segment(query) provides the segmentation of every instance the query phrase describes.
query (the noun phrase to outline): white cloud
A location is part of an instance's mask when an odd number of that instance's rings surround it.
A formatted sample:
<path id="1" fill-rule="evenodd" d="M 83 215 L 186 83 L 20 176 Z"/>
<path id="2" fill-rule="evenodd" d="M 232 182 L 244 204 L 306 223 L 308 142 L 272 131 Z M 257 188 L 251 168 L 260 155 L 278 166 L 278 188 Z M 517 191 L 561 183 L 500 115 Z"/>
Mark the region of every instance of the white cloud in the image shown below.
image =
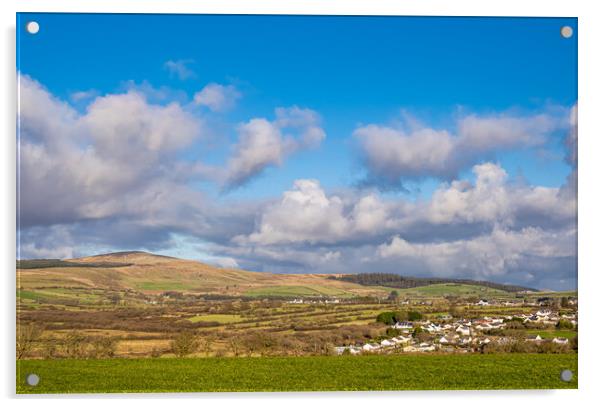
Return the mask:
<path id="1" fill-rule="evenodd" d="M 458 179 L 440 184 L 429 200 L 408 201 L 399 195 L 381 194 L 375 189 L 349 189 L 325 190 L 316 179 L 299 179 L 279 197 L 269 200 L 235 202 L 210 199 L 188 181 L 208 178 L 226 189 L 242 185 L 270 167 L 282 165 L 293 154 L 319 145 L 326 137 L 317 112 L 295 106 L 276 109 L 273 119 L 256 117 L 238 126 L 238 139 L 225 166 L 217 167 L 198 161 L 183 160 L 180 155 L 205 139 L 206 125 L 212 114 L 180 103 L 149 85 L 132 85 L 122 93 L 93 98 L 82 113 L 53 95 L 28 76 L 20 76 L 19 101 L 20 255 L 27 257 L 70 257 L 101 250 L 128 249 L 167 250 L 174 247 L 172 236 L 175 232 L 203 245 L 203 257 L 225 267 L 240 267 L 266 271 L 357 272 L 375 271 L 400 272 L 409 275 L 448 275 L 532 283 L 536 286 L 569 286 L 574 279 L 576 214 L 575 170 L 563 188 L 532 186 L 510 178 L 499 164 L 482 161 L 492 149 L 538 145 L 549 129 L 546 119 L 493 116 L 486 118 L 469 117 L 458 122 L 458 134 L 430 129 L 415 123 L 409 131 L 371 125 L 358 129 L 357 137 L 372 154 L 372 175 L 385 176 L 390 168 L 397 168 L 391 182 L 401 173 L 439 174 L 446 179 L 449 166 L 472 166 L 474 181 Z M 567 162 L 576 164 L 576 107 L 567 144 Z M 480 157 L 477 163 L 465 158 L 473 155 Z M 511 131 L 515 139 L 502 136 Z"/>
<path id="2" fill-rule="evenodd" d="M 169 60 L 164 63 L 164 68 L 168 70 L 171 76 L 177 77 L 182 80 L 190 79 L 196 77 L 195 72 L 188 66 L 195 61 L 188 59 L 185 60 Z"/>
<path id="3" fill-rule="evenodd" d="M 231 109 L 235 104 L 237 100 L 241 98 L 241 93 L 232 85 L 223 85 L 215 83 L 210 83 L 194 95 L 194 101 L 197 105 L 204 106 L 215 112 L 222 112 Z"/>
<path id="4" fill-rule="evenodd" d="M 227 164 L 224 176 L 224 184 L 229 188 L 240 186 L 269 167 L 280 166 L 288 156 L 299 151 L 317 147 L 325 137 L 325 133 L 319 125 L 319 117 L 317 113 L 309 109 L 301 109 L 297 107 L 276 109 L 276 120 L 270 121 L 264 118 L 255 118 L 239 126 L 238 130 L 239 136 L 238 142 L 234 147 L 234 151 Z"/>
<path id="5" fill-rule="evenodd" d="M 438 131 L 430 129 L 422 129 L 409 134 L 400 130 L 373 125 L 369 125 L 355 130 L 354 135 L 360 142 L 360 147 L 365 163 L 372 175 L 380 179 L 393 183 L 397 182 L 401 176 L 414 177 L 422 177 L 430 175 L 445 177 L 452 167 L 457 168 L 457 164 L 454 161 L 455 139 L 446 131 Z"/>
<path id="6" fill-rule="evenodd" d="M 192 143 L 201 133 L 202 122 L 187 113 L 176 102 L 165 106 L 149 104 L 141 94 L 133 92 L 96 98 L 88 107 L 84 114 L 79 114 L 67 104 L 55 98 L 36 81 L 22 75 L 20 79 L 20 140 L 20 214 L 23 225 L 57 223 L 122 214 L 126 207 L 134 210 L 142 205 L 132 204 L 158 185 L 168 188 L 176 187 L 169 179 L 176 160 L 174 154 Z"/>
<path id="7" fill-rule="evenodd" d="M 97 90 L 91 89 L 92 90 L 74 92 L 70 94 L 70 98 L 73 102 L 77 103 L 80 102 L 94 98 L 99 95 Z"/>
<path id="8" fill-rule="evenodd" d="M 408 202 L 402 199 L 385 200 L 381 195 L 372 192 L 359 195 L 354 193 L 327 194 L 317 180 L 302 179 L 295 181 L 291 190 L 284 192 L 280 200 L 268 206 L 258 215 L 256 231 L 248 236 L 238 236 L 234 241 L 240 244 L 271 245 L 296 244 L 350 244 L 369 240 L 394 233 L 410 233 L 418 236 L 426 231 L 433 236 L 438 236 L 442 228 L 457 227 L 464 230 L 473 225 L 492 228 L 496 225 L 518 228 L 529 226 L 552 227 L 564 226 L 573 221 L 576 208 L 576 198 L 562 194 L 559 188 L 536 187 L 510 183 L 506 172 L 497 164 L 485 163 L 472 167 L 477 179 L 473 183 L 463 180 L 454 181 L 450 184 L 442 183 L 429 201 Z"/>
<path id="9" fill-rule="evenodd" d="M 444 130 L 437 130 L 423 126 L 411 119 L 405 120 L 410 122 L 409 131 L 399 128 L 385 127 L 372 124 L 357 128 L 353 134 L 359 144 L 360 155 L 368 171 L 367 183 L 374 183 L 386 186 L 395 186 L 406 180 L 413 180 L 429 177 L 452 179 L 462 170 L 497 152 L 517 148 L 523 148 L 543 144 L 550 133 L 566 125 L 562 120 L 550 114 L 540 114 L 529 116 L 515 116 L 501 114 L 486 116 L 470 115 L 459 119 L 457 123 L 457 135 Z"/>
<path id="10" fill-rule="evenodd" d="M 211 259 L 211 262 L 219 267 L 229 269 L 235 269 L 240 267 L 236 260 L 234 258 L 228 257 L 217 257 Z"/>
<path id="11" fill-rule="evenodd" d="M 466 181 L 458 180 L 453 182 L 449 185 L 443 184 L 434 192 L 430 202 L 425 208 L 424 214 L 429 221 L 436 224 L 449 223 L 472 223 L 476 222 L 501 223 L 508 225 L 512 225 L 522 218 L 529 218 L 533 221 L 538 217 L 552 221 L 566 221 L 572 219 L 576 210 L 576 196 L 564 196 L 559 188 L 535 187 L 525 185 L 508 183 L 507 173 L 498 165 L 491 163 L 485 163 L 473 166 L 473 171 L 476 176 L 474 185 Z"/>
<path id="12" fill-rule="evenodd" d="M 576 241 L 575 229 L 570 229 L 554 232 L 546 231 L 536 228 L 526 228 L 515 231 L 506 230 L 501 228 L 496 228 L 489 234 L 471 239 L 437 243 L 411 243 L 398 236 L 393 237 L 390 243 L 381 244 L 378 248 L 378 255 L 382 258 L 410 259 L 424 264 L 432 274 L 439 276 L 451 276 L 461 274 L 467 274 L 477 278 L 486 278 L 507 273 L 509 269 L 513 269 L 520 266 L 526 259 L 534 257 L 551 258 L 571 257 L 576 255 Z"/>
<path id="13" fill-rule="evenodd" d="M 301 133 L 297 140 L 295 148 L 314 148 L 319 146 L 326 136 L 324 131 L 320 126 L 320 118 L 317 112 L 306 108 L 300 108 L 296 106 L 286 108 L 280 107 L 275 109 L 276 117 L 274 124 L 281 129 L 301 129 Z"/>
<path id="14" fill-rule="evenodd" d="M 240 242 L 259 243 L 264 245 L 297 242 L 306 242 L 310 243 L 325 242 L 332 242 L 341 238 L 347 233 L 349 228 L 348 221 L 343 214 L 343 202 L 339 197 L 335 196 L 328 198 L 320 186 L 318 180 L 296 180 L 292 190 L 284 192 L 282 200 L 267 209 L 261 217 L 258 231 L 247 237 L 238 237 L 234 240 Z"/>
<path id="15" fill-rule="evenodd" d="M 568 163 L 573 167 L 577 167 L 578 141 L 578 106 L 576 103 L 570 110 L 569 124 L 570 128 L 565 140 L 565 144 L 567 148 L 567 152 L 566 161 Z"/>

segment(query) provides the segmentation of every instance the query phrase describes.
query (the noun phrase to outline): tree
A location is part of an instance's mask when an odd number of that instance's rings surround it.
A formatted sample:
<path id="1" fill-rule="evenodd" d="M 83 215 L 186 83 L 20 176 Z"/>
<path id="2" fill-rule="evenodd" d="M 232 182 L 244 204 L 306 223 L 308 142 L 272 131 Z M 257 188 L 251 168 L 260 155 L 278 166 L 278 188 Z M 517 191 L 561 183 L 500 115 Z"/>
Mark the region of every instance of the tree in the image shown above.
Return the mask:
<path id="1" fill-rule="evenodd" d="M 398 300 L 399 296 L 399 292 L 396 290 L 392 290 L 389 295 L 388 298 L 388 300 L 392 302 L 396 302 Z"/>
<path id="2" fill-rule="evenodd" d="M 578 352 L 578 335 L 575 335 L 574 337 L 570 339 L 570 345 L 571 349 L 572 349 L 576 352 Z"/>
<path id="3" fill-rule="evenodd" d="M 416 328 L 415 326 L 412 336 L 415 337 L 416 337 L 420 334 L 424 332 L 423 328 L 421 326 L 417 326 Z"/>
<path id="4" fill-rule="evenodd" d="M 119 305 L 121 301 L 121 295 L 117 292 L 109 294 L 108 298 L 112 305 Z"/>
<path id="5" fill-rule="evenodd" d="M 171 342 L 170 346 L 171 350 L 176 356 L 180 357 L 184 357 L 195 352 L 198 348 L 199 343 L 194 332 L 188 331 L 184 331 L 176 336 Z"/>
<path id="6" fill-rule="evenodd" d="M 213 336 L 205 336 L 200 342 L 200 349 L 204 352 L 206 357 L 207 357 L 211 354 L 213 342 L 216 340 Z"/>
<path id="7" fill-rule="evenodd" d="M 564 308 L 568 308 L 570 307 L 569 300 L 567 297 L 562 297 L 561 300 L 561 307 Z"/>
<path id="8" fill-rule="evenodd" d="M 411 321 L 418 321 L 423 319 L 423 317 L 421 313 L 417 311 L 409 311 L 408 314 L 408 320 Z"/>
<path id="9" fill-rule="evenodd" d="M 85 336 L 74 330 L 68 333 L 65 337 L 63 344 L 63 350 L 66 357 L 71 358 L 84 358 L 86 355 L 87 341 Z"/>
<path id="10" fill-rule="evenodd" d="M 26 356 L 30 353 L 35 343 L 39 340 L 42 335 L 44 331 L 44 327 L 34 324 L 30 324 L 26 325 L 17 325 L 17 334 L 16 345 L 17 359 L 21 359 Z"/>
<path id="11" fill-rule="evenodd" d="M 452 317 L 457 318 L 463 318 L 465 315 L 464 310 L 460 307 L 456 305 L 452 305 L 449 310 L 449 313 Z"/>
<path id="12" fill-rule="evenodd" d="M 95 358 L 110 358 L 114 356 L 116 351 L 118 340 L 109 336 L 105 336 L 96 338 L 91 341 L 92 347 L 91 356 Z"/>
<path id="13" fill-rule="evenodd" d="M 572 329 L 573 327 L 573 325 L 569 320 L 565 319 L 560 319 L 556 325 L 556 328 L 559 329 Z"/>
<path id="14" fill-rule="evenodd" d="M 232 353 L 236 357 L 240 355 L 242 346 L 240 340 L 235 336 L 228 339 L 227 345 L 229 349 Z"/>

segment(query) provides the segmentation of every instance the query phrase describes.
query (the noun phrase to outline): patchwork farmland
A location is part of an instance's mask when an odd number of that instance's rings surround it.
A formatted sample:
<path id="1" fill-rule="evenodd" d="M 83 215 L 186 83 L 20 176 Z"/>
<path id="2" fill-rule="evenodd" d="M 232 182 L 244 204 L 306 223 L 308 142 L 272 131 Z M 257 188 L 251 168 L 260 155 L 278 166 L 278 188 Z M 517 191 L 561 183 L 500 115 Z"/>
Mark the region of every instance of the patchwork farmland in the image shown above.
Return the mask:
<path id="1" fill-rule="evenodd" d="M 18 311 L 17 352 L 19 372 L 75 368 L 93 372 L 97 366 L 112 366 L 117 375 L 127 373 L 126 365 L 140 363 L 145 369 L 154 364 L 166 370 L 178 368 L 184 362 L 194 366 L 224 365 L 224 370 L 249 368 L 249 364 L 279 366 L 283 357 L 302 369 L 309 369 L 317 356 L 326 366 L 330 363 L 348 371 L 348 375 L 337 379 L 336 388 L 360 389 L 430 388 L 428 384 L 417 387 L 406 381 L 404 386 L 391 378 L 384 378 L 380 385 L 367 382 L 363 385 L 351 366 L 360 370 L 383 363 L 428 370 L 453 358 L 455 367 L 486 366 L 497 357 L 517 368 L 525 368 L 521 385 L 493 377 L 486 383 L 478 378 L 450 382 L 449 388 L 561 387 L 561 383 L 529 375 L 530 369 L 539 363 L 554 365 L 553 369 L 570 368 L 576 371 L 577 339 L 577 293 L 546 293 L 494 286 L 481 282 L 409 282 L 420 286 L 399 289 L 387 281 L 367 285 L 325 275 L 282 275 L 215 268 L 201 263 L 138 252 L 127 252 L 66 261 L 22 262 L 18 265 L 17 307 Z M 329 390 L 329 377 L 320 385 L 301 384 L 299 390 Z M 208 388 L 192 387 L 186 391 L 229 391 L 226 384 Z M 115 391 L 143 391 L 144 383 L 134 383 L 131 388 L 115 387 Z M 35 391 L 64 391 L 58 381 Z M 177 383 L 163 383 L 162 391 L 182 390 Z M 258 384 L 255 390 L 280 390 L 279 385 Z M 91 382 L 72 391 L 94 391 L 94 377 Z M 20 376 L 19 392 L 34 391 L 22 385 Z M 575 378 L 568 386 L 577 386 Z M 267 376 L 264 383 L 274 383 Z"/>

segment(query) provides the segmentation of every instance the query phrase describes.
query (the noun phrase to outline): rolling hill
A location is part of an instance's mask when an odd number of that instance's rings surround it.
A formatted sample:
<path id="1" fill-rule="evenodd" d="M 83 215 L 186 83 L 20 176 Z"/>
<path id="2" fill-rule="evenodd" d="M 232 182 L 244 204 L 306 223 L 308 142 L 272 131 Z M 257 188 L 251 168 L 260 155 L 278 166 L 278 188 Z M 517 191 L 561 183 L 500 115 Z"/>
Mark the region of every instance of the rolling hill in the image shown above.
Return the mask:
<path id="1" fill-rule="evenodd" d="M 401 288 L 400 294 L 407 296 L 480 295 L 506 295 L 516 291 L 517 287 L 468 280 L 446 281 L 439 279 L 414 279 L 393 275 L 375 274 L 343 275 L 336 276 L 320 274 L 278 274 L 221 268 L 199 262 L 137 251 L 104 254 L 87 257 L 64 260 L 22 260 L 17 262 L 19 298 L 71 297 L 75 291 L 92 297 L 95 291 L 102 293 L 108 291 L 118 292 L 127 291 L 148 294 L 157 294 L 169 291 L 197 294 L 260 297 L 324 297 L 385 296 L 394 288 Z M 77 294 L 78 299 L 82 300 L 82 295 Z"/>
<path id="2" fill-rule="evenodd" d="M 119 291 L 130 290 L 151 294 L 168 291 L 239 296 L 339 296 L 343 297 L 375 295 L 384 295 L 388 291 L 380 287 L 370 287 L 348 282 L 329 279 L 327 275 L 311 274 L 277 274 L 220 268 L 199 262 L 141 252 L 119 252 L 66 260 L 22 260 L 17 263 L 18 271 L 18 286 L 25 292 L 64 289 L 86 289 Z"/>

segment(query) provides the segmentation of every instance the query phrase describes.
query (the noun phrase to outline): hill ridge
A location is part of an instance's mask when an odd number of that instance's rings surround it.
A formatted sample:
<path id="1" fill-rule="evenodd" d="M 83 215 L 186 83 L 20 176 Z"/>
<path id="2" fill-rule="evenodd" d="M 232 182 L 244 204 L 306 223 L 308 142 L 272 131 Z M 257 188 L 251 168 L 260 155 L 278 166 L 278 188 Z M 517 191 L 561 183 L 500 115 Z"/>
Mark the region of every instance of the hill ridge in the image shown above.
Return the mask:
<path id="1" fill-rule="evenodd" d="M 516 292 L 527 291 L 538 292 L 538 289 L 516 285 L 505 284 L 482 280 L 476 280 L 457 278 L 417 277 L 404 276 L 399 274 L 387 273 L 358 273 L 356 274 L 346 274 L 330 277 L 333 279 L 350 282 L 367 286 L 383 286 L 402 289 L 419 287 L 437 284 L 462 284 L 480 286 L 503 290 L 509 292 Z"/>

